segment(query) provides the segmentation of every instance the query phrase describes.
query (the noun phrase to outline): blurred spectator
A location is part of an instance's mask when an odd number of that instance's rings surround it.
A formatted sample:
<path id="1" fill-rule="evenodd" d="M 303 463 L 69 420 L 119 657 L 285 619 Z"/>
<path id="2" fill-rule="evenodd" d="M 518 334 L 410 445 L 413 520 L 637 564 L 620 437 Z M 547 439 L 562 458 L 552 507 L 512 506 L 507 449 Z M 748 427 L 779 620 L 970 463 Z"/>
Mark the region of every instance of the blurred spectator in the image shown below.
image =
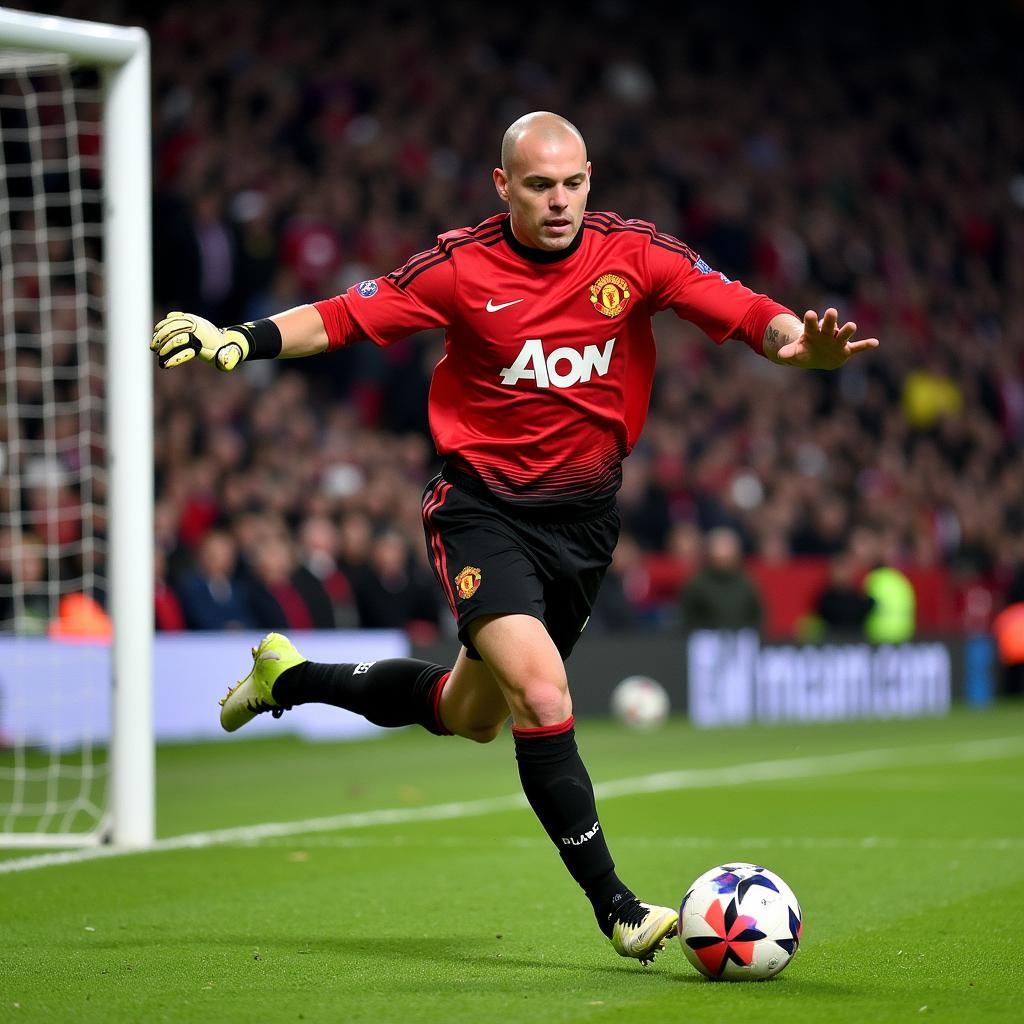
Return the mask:
<path id="1" fill-rule="evenodd" d="M 653 468 L 641 451 L 623 462 L 623 482 L 617 496 L 617 502 L 623 529 L 637 539 L 641 546 L 650 549 L 662 549 L 670 527 L 670 514 L 665 493 L 655 479 Z"/>
<path id="2" fill-rule="evenodd" d="M 166 565 L 167 559 L 163 550 L 159 545 L 154 549 L 155 623 L 155 630 L 163 632 L 180 631 L 186 629 L 187 625 L 184 612 L 179 597 L 167 580 Z"/>
<path id="3" fill-rule="evenodd" d="M 253 190 L 237 193 L 234 204 L 236 243 L 234 288 L 242 320 L 256 320 L 278 310 L 274 297 L 275 288 L 283 285 L 293 296 L 297 290 L 294 282 L 279 265 L 278 257 L 279 241 L 273 218 L 274 212 L 266 192 Z"/>
<path id="4" fill-rule="evenodd" d="M 864 592 L 859 582 L 860 569 L 855 556 L 848 550 L 834 556 L 830 561 L 828 582 L 817 598 L 814 610 L 820 624 L 822 638 L 831 640 L 860 639 L 864 637 L 866 621 L 875 604 L 875 599 Z"/>
<path id="5" fill-rule="evenodd" d="M 904 573 L 891 565 L 881 564 L 872 569 L 865 575 L 863 583 L 865 594 L 872 599 L 873 605 L 865 621 L 865 634 L 871 643 L 902 643 L 914 638 L 916 624 L 916 594 L 910 581 Z"/>
<path id="6" fill-rule="evenodd" d="M 746 628 L 761 629 L 763 610 L 759 592 L 744 568 L 740 537 L 728 527 L 716 527 L 707 534 L 704 564 L 685 584 L 680 597 L 681 621 L 684 630 L 711 629 L 736 630 Z"/>
<path id="7" fill-rule="evenodd" d="M 358 624 L 358 613 L 354 604 L 352 588 L 347 576 L 341 570 L 338 563 L 339 530 L 327 516 L 319 515 L 307 518 L 301 527 L 300 538 L 302 566 L 319 581 L 331 601 L 334 625 L 340 628 L 350 628 Z"/>
<path id="8" fill-rule="evenodd" d="M 373 524 L 369 517 L 362 512 L 352 511 L 343 518 L 339 529 L 338 561 L 339 566 L 351 582 L 368 567 L 373 543 Z"/>
<path id="9" fill-rule="evenodd" d="M 199 459 L 183 467 L 182 478 L 183 494 L 178 529 L 184 545 L 193 550 L 219 519 L 221 514 L 217 471 L 212 459 Z"/>
<path id="10" fill-rule="evenodd" d="M 40 537 L 28 532 L 19 534 L 12 530 L 5 530 L 0 533 L 0 629 L 8 629 L 24 634 L 41 634 L 46 632 L 51 617 L 55 612 L 50 594 L 46 558 L 46 546 Z"/>
<path id="11" fill-rule="evenodd" d="M 929 429 L 942 417 L 960 415 L 963 409 L 963 397 L 953 375 L 944 369 L 942 355 L 933 352 L 927 365 L 910 371 L 905 379 L 902 399 L 905 417 L 911 426 L 919 430 Z"/>
<path id="12" fill-rule="evenodd" d="M 195 264 L 198 270 L 198 312 L 218 323 L 237 321 L 236 308 L 232 301 L 235 281 L 235 241 L 223 208 L 224 198 L 218 185 L 210 185 L 201 191 L 192 202 L 190 224 L 195 243 L 196 255 Z"/>
<path id="13" fill-rule="evenodd" d="M 643 623 L 641 606 L 648 589 L 647 571 L 640 546 L 630 534 L 622 533 L 613 552 L 612 562 L 603 580 L 592 610 L 588 628 L 594 632 L 610 632 L 635 629 Z"/>
<path id="14" fill-rule="evenodd" d="M 180 584 L 179 593 L 188 628 L 198 630 L 214 630 L 255 628 L 257 623 L 248 595 L 237 577 L 238 557 L 236 542 L 230 534 L 219 528 L 207 533 L 199 543 L 195 568 L 186 574 Z"/>
<path id="15" fill-rule="evenodd" d="M 330 292 L 330 283 L 339 270 L 342 256 L 341 241 L 333 221 L 326 211 L 325 187 L 315 185 L 301 192 L 295 211 L 282 225 L 280 253 L 284 266 L 294 274 L 303 297 L 309 301 L 318 299 Z"/>
<path id="16" fill-rule="evenodd" d="M 420 574 L 412 558 L 406 538 L 396 531 L 388 530 L 373 540 L 368 561 L 361 567 L 353 571 L 352 582 L 359 614 L 359 623 L 362 628 L 377 629 L 407 628 L 424 640 L 433 639 L 437 634 L 440 618 L 434 583 Z"/>
<path id="17" fill-rule="evenodd" d="M 815 501 L 803 522 L 794 529 L 790 544 L 790 550 L 793 555 L 826 556 L 837 556 L 846 545 L 848 534 L 848 518 L 847 503 L 833 493 Z"/>
<path id="18" fill-rule="evenodd" d="M 296 563 L 290 539 L 277 533 L 263 537 L 248 557 L 251 563 L 252 579 L 250 587 L 250 598 L 256 625 L 262 629 L 285 631 L 334 628 L 335 623 L 331 599 L 319 579 L 305 567 Z"/>
<path id="19" fill-rule="evenodd" d="M 165 498 L 156 501 L 154 513 L 154 546 L 160 553 L 160 571 L 156 576 L 166 575 L 168 582 L 172 584 L 191 567 L 190 554 L 184 549 L 178 527 L 180 516 L 173 502 Z"/>
<path id="20" fill-rule="evenodd" d="M 672 556 L 679 565 L 684 575 L 689 576 L 698 567 L 701 557 L 703 540 L 699 528 L 693 522 L 679 522 L 672 527 L 667 540 L 667 553 Z"/>

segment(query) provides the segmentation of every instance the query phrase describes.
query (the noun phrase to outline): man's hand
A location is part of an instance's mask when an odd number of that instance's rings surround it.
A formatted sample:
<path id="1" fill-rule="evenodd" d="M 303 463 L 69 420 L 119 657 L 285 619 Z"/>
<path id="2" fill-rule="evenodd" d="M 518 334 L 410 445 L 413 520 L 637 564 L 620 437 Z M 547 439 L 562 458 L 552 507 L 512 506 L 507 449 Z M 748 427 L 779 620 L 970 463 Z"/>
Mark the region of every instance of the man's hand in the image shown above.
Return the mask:
<path id="1" fill-rule="evenodd" d="M 190 360 L 197 355 L 203 360 L 214 364 L 222 371 L 229 372 L 248 357 L 250 352 L 250 340 L 241 331 L 230 328 L 222 330 L 206 319 L 193 314 L 174 311 L 156 325 L 150 347 L 157 353 L 160 368 L 175 367 Z"/>
<path id="2" fill-rule="evenodd" d="M 852 340 L 856 332 L 856 323 L 848 322 L 837 330 L 838 312 L 833 308 L 828 308 L 819 324 L 818 315 L 813 309 L 805 313 L 802 325 L 794 317 L 785 316 L 786 324 L 777 323 L 782 317 L 775 318 L 765 332 L 763 349 L 767 357 L 776 363 L 810 369 L 834 369 L 840 367 L 855 354 L 878 347 L 879 341 L 875 338 Z"/>

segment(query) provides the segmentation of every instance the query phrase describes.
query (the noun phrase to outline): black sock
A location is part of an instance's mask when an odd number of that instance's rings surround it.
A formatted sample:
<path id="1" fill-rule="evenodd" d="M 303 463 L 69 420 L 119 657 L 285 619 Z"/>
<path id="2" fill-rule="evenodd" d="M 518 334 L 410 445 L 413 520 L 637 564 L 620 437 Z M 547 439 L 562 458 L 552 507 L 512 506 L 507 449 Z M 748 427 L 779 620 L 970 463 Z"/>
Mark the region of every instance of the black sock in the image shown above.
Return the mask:
<path id="1" fill-rule="evenodd" d="M 414 659 L 396 658 L 376 662 L 352 664 L 328 664 L 305 662 L 284 671 L 275 682 L 272 696 L 283 707 L 315 702 L 329 704 L 358 713 L 374 724 L 393 728 L 417 723 L 436 735 L 451 735 L 439 716 L 440 693 L 451 669 Z"/>
<path id="2" fill-rule="evenodd" d="M 607 936 L 611 933 L 613 912 L 633 898 L 633 894 L 618 878 L 598 819 L 593 787 L 576 745 L 572 717 L 563 724 L 554 727 L 527 729 L 513 728 L 516 756 L 523 790 L 532 808 L 558 850 L 569 872 L 590 899 L 599 925 Z"/>

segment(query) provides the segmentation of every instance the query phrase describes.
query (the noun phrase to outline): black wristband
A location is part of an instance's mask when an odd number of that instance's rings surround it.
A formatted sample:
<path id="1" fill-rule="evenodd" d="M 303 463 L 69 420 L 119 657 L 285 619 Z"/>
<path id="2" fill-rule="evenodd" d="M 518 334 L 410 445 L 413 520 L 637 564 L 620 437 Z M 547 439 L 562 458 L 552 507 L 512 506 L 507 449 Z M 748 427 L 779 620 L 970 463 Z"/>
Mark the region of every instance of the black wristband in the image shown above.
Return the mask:
<path id="1" fill-rule="evenodd" d="M 249 340 L 249 352 L 246 359 L 275 359 L 281 354 L 283 344 L 280 330 L 275 322 L 267 317 L 256 321 L 243 324 L 233 325 L 226 329 L 239 332 Z"/>

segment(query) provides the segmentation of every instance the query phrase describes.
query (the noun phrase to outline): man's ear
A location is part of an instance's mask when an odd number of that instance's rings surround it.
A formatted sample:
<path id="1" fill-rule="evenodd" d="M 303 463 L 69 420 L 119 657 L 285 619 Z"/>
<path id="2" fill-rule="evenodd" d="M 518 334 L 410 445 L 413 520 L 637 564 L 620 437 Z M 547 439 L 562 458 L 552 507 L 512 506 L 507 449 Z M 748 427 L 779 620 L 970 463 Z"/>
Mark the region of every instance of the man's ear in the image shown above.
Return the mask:
<path id="1" fill-rule="evenodd" d="M 509 198 L 508 178 L 503 168 L 494 168 L 492 175 L 493 180 L 497 193 L 503 202 L 508 202 Z"/>

